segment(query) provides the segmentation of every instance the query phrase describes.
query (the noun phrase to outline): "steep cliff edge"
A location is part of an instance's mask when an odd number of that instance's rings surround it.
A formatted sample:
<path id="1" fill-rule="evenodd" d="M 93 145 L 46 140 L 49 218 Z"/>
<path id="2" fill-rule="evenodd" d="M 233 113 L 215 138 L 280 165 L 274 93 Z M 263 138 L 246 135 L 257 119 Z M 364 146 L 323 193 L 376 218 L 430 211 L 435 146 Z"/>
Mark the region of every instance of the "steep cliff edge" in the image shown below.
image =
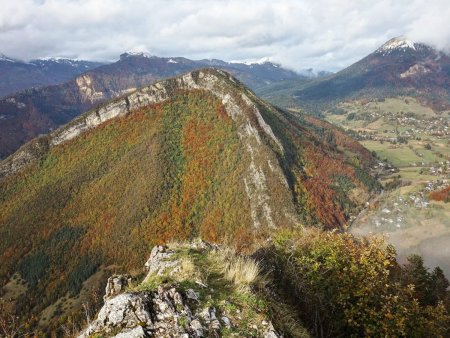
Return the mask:
<path id="1" fill-rule="evenodd" d="M 449 283 L 438 268 L 431 272 L 418 268 L 424 265 L 418 256 L 410 258 L 407 265 L 399 266 L 395 258 L 395 251 L 380 238 L 370 238 L 360 241 L 346 233 L 324 232 L 315 229 L 277 231 L 273 239 L 250 256 L 239 254 L 223 245 L 213 245 L 199 240 L 154 247 L 145 265 L 147 276 L 138 278 L 127 275 L 113 275 L 108 281 L 103 305 L 93 322 L 88 318 L 84 330 L 78 333 L 78 338 L 97 337 L 249 337 L 279 338 L 283 337 L 304 338 L 312 336 L 332 337 L 343 336 L 368 337 L 376 336 L 399 337 L 447 337 L 449 330 L 448 300 L 450 295 L 446 290 Z"/>
<path id="2" fill-rule="evenodd" d="M 336 129 L 326 123 L 279 110 L 262 101 L 229 74 L 211 68 L 189 73 L 142 88 L 90 111 L 48 135 L 31 141 L 0 164 L 0 261 L 0 283 L 2 287 L 21 281 L 28 291 L 14 294 L 11 303 L 31 327 L 40 326 L 49 329 L 59 321 L 77 314 L 83 300 L 77 296 L 90 297 L 86 286 L 98 287 L 108 271 L 128 271 L 140 268 L 150 247 L 172 240 L 188 240 L 197 236 L 214 243 L 229 242 L 240 251 L 251 252 L 271 236 L 274 228 L 287 228 L 308 225 L 326 228 L 344 228 L 352 214 L 358 211 L 377 187 L 375 179 L 367 173 L 373 159 L 368 151 Z M 63 301 L 74 305 L 63 307 Z"/>

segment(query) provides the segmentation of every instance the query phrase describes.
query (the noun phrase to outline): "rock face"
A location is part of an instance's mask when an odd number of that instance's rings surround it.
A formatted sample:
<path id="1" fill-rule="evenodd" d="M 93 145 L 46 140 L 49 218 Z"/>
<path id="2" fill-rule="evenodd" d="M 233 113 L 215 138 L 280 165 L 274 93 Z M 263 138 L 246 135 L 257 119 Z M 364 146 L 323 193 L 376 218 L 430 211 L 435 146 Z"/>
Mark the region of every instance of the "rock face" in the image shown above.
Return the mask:
<path id="1" fill-rule="evenodd" d="M 177 270 L 176 267 L 180 264 L 179 260 L 172 260 L 174 261 L 169 260 L 174 254 L 175 252 L 171 250 L 164 246 L 155 246 L 152 250 L 149 258 L 145 264 L 145 267 L 148 272 L 148 277 L 152 274 L 162 275 L 167 268 L 172 268 L 172 272 Z"/>
<path id="2" fill-rule="evenodd" d="M 28 88 L 55 85 L 65 82 L 80 74 L 103 65 L 103 63 L 78 60 L 74 60 L 59 58 L 49 58 L 34 60 L 27 62 L 10 58 L 0 53 L 0 74 L 2 74 L 0 81 L 0 97 L 5 97 L 14 93 Z"/>
<path id="3" fill-rule="evenodd" d="M 97 317 L 84 331 L 79 334 L 78 338 L 85 338 L 97 335 L 112 337 L 180 337 L 184 338 L 195 337 L 221 337 L 221 329 L 232 330 L 234 324 L 225 314 L 219 315 L 222 310 L 199 301 L 199 294 L 190 288 L 184 289 L 180 287 L 165 285 L 160 285 L 153 291 L 144 291 L 134 292 L 125 290 L 130 281 L 130 276 L 115 275 L 109 278 L 106 288 L 105 302 Z M 175 251 L 165 246 L 155 246 L 152 251 L 150 257 L 144 267 L 149 271 L 146 280 L 155 275 L 172 274 L 180 271 L 181 260 L 173 258 Z M 263 320 L 260 328 L 252 325 L 251 329 L 260 332 L 256 336 L 268 338 L 276 338 L 281 337 L 274 329 L 270 321 Z M 208 251 L 216 247 L 204 242 L 200 242 L 190 245 L 189 249 Z"/>
<path id="4" fill-rule="evenodd" d="M 76 82 L 80 91 L 80 95 L 81 94 L 84 101 L 89 101 L 92 103 L 99 101 L 104 98 L 104 96 L 103 92 L 95 90 L 92 79 L 89 75 L 82 75 L 76 78 Z"/>
<path id="5" fill-rule="evenodd" d="M 104 298 L 105 301 L 109 298 L 121 292 L 125 291 L 125 290 L 131 283 L 131 277 L 127 275 L 112 275 L 108 280 L 106 287 Z"/>

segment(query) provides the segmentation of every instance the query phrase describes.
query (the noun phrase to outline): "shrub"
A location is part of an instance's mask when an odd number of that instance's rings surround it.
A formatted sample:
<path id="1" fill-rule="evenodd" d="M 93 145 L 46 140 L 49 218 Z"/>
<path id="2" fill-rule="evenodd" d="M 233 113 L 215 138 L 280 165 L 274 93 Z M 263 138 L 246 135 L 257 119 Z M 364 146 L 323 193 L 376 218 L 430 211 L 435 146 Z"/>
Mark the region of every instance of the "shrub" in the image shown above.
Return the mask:
<path id="1" fill-rule="evenodd" d="M 68 281 L 68 286 L 69 290 L 73 295 L 77 295 L 80 291 L 82 287 L 82 283 L 89 277 L 96 272 L 99 265 L 95 258 L 88 255 L 81 258 L 76 268 L 69 274 Z"/>
<path id="2" fill-rule="evenodd" d="M 34 287 L 45 274 L 50 264 L 50 260 L 48 256 L 42 251 L 35 252 L 36 253 L 26 257 L 21 263 L 18 268 L 18 270 L 21 276 L 29 285 L 29 286 Z"/>
<path id="3" fill-rule="evenodd" d="M 450 202 L 450 186 L 438 191 L 434 191 L 429 194 L 429 198 L 433 200 L 438 201 Z"/>
<path id="4" fill-rule="evenodd" d="M 354 120 L 356 116 L 357 115 L 353 112 L 351 113 L 349 113 L 346 118 L 346 119 L 350 121 L 350 120 Z"/>
<path id="5" fill-rule="evenodd" d="M 358 337 L 362 336 L 381 337 L 420 337 L 425 336 L 434 337 L 445 336 L 448 328 L 447 324 L 450 318 L 442 302 L 438 301 L 433 305 L 425 305 L 415 298 L 415 284 L 399 282 L 397 272 L 402 270 L 395 261 L 395 250 L 386 244 L 382 238 L 373 238 L 366 240 L 357 240 L 351 234 L 327 233 L 316 230 L 306 230 L 301 232 L 285 231 L 279 233 L 272 248 L 263 253 L 271 264 L 264 267 L 272 269 L 273 279 L 276 288 L 285 299 L 290 299 L 304 322 L 315 335 L 321 337 Z"/>

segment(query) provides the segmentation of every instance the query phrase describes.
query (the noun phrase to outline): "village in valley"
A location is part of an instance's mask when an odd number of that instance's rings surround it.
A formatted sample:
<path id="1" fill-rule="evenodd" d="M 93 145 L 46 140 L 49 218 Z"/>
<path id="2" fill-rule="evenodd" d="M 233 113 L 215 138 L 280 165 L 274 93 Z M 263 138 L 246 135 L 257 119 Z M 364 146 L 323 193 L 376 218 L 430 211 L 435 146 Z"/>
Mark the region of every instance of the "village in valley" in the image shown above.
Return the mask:
<path id="1" fill-rule="evenodd" d="M 450 263 L 444 258 L 449 256 L 449 249 L 434 253 L 433 247 L 439 244 L 450 249 L 450 203 L 447 191 L 450 190 L 450 111 L 437 112 L 411 97 L 393 98 L 351 101 L 339 104 L 328 112 L 326 119 L 330 122 L 341 127 L 377 156 L 379 161 L 372 169 L 378 173 L 384 189 L 381 195 L 369 203 L 365 211 L 351 221 L 351 232 L 358 234 L 385 234 L 395 246 L 401 258 L 413 253 L 425 254 L 430 265 L 440 264 L 446 271 L 450 273 Z M 436 200 L 433 196 L 441 192 L 447 192 L 443 200 Z"/>

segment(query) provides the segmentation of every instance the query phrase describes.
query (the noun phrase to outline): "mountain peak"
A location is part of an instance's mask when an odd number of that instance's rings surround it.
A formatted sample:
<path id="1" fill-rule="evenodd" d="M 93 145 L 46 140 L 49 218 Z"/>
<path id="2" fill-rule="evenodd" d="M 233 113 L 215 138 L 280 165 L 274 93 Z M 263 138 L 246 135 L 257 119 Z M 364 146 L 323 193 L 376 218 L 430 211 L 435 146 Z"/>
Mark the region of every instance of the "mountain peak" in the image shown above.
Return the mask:
<path id="1" fill-rule="evenodd" d="M 249 66 L 260 65 L 272 65 L 276 67 L 279 67 L 280 65 L 271 61 L 271 58 L 266 56 L 256 60 L 244 61 L 231 61 L 231 63 L 242 63 Z"/>
<path id="2" fill-rule="evenodd" d="M 120 59 L 122 60 L 127 58 L 130 57 L 137 57 L 152 58 L 153 56 L 146 52 L 140 51 L 128 51 L 120 55 Z"/>
<path id="3" fill-rule="evenodd" d="M 0 61 L 15 62 L 19 61 L 14 59 L 13 59 L 9 57 L 2 53 L 0 53 Z"/>
<path id="4" fill-rule="evenodd" d="M 379 48 L 378 48 L 376 52 L 380 53 L 384 54 L 382 55 L 388 54 L 394 51 L 400 51 L 398 50 L 404 51 L 409 49 L 416 50 L 416 43 L 408 39 L 404 36 L 398 36 L 400 37 L 395 37 L 391 39 L 384 44 Z"/>
<path id="5" fill-rule="evenodd" d="M 78 58 L 72 58 L 60 57 L 56 57 L 50 56 L 52 57 L 45 57 L 34 60 L 35 61 L 47 61 L 61 63 L 69 62 L 73 62 L 84 61 Z"/>

